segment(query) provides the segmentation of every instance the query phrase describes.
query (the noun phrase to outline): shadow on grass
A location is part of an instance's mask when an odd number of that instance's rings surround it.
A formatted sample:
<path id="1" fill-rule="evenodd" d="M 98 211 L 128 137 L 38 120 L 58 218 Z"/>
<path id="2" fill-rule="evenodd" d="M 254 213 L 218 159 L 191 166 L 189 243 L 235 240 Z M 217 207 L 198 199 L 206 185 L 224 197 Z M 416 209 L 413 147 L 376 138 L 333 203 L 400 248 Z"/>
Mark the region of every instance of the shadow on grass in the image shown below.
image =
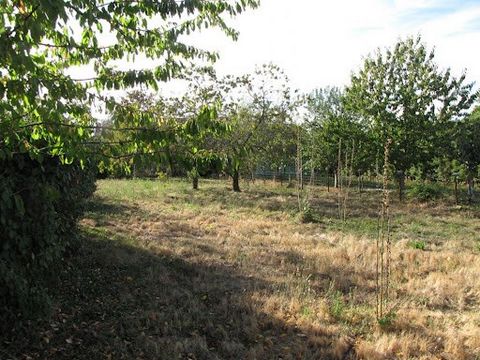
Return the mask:
<path id="1" fill-rule="evenodd" d="M 338 351 L 339 335 L 294 327 L 268 314 L 257 312 L 253 304 L 252 294 L 272 286 L 259 278 L 241 276 L 233 267 L 217 264 L 208 266 L 189 262 L 169 254 L 155 254 L 100 235 L 82 235 L 82 243 L 75 256 L 66 259 L 67 267 L 59 275 L 58 282 L 52 285 L 54 304 L 53 316 L 48 320 L 32 322 L 19 333 L 4 334 L 0 348 L 3 359 L 183 359 L 298 359 L 331 359 L 338 358 L 347 359 L 353 356 L 351 346 L 344 346 Z"/>

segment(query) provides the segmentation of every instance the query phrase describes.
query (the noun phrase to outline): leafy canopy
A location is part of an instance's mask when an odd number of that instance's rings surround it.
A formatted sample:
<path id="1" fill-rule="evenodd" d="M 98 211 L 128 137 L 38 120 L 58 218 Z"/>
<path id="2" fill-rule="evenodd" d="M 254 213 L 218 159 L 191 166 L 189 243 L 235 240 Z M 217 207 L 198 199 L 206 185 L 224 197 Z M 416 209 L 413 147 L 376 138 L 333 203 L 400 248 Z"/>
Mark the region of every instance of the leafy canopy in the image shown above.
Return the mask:
<path id="1" fill-rule="evenodd" d="M 227 35 L 235 39 L 238 34 L 225 23 L 225 16 L 234 16 L 249 7 L 257 7 L 257 0 L 137 0 L 5 0 L 0 3 L 0 117 L 0 158 L 18 153 L 27 153 L 33 158 L 40 159 L 46 154 L 59 156 L 65 161 L 87 155 L 88 138 L 96 128 L 89 113 L 92 105 L 99 101 L 105 102 L 108 109 L 112 110 L 118 105 L 113 96 L 100 95 L 105 90 L 123 89 L 144 84 L 156 88 L 158 83 L 180 75 L 188 63 L 197 60 L 213 61 L 217 58 L 217 54 L 182 43 L 183 36 L 203 28 L 218 27 Z M 151 60 L 154 66 L 144 69 L 119 69 L 118 64 L 126 60 L 136 60 L 140 58 Z M 71 69 L 93 68 L 94 76 L 85 78 L 73 78 Z M 147 127 L 149 119 L 141 116 L 129 118 L 130 127 Z"/>
<path id="2" fill-rule="evenodd" d="M 346 90 L 346 97 L 349 108 L 360 115 L 367 126 L 371 129 L 377 140 L 378 147 L 382 147 L 388 138 L 392 138 L 391 160 L 396 169 L 404 171 L 414 165 L 430 161 L 440 150 L 454 120 L 459 118 L 471 107 L 477 96 L 471 92 L 473 84 L 465 84 L 465 74 L 456 79 L 449 70 L 440 71 L 434 60 L 435 52 L 427 50 L 420 37 L 400 41 L 392 48 L 380 51 L 366 59 L 360 71 L 352 76 L 351 83 Z"/>

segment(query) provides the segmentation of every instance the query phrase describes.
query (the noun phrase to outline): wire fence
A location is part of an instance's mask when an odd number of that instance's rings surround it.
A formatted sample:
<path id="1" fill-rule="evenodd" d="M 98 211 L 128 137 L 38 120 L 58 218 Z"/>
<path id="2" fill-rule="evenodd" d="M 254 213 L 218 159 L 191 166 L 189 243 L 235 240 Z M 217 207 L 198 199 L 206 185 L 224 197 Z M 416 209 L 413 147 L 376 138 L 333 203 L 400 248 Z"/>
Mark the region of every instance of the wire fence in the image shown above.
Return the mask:
<path id="1" fill-rule="evenodd" d="M 302 177 L 304 185 L 313 186 L 321 186 L 329 188 L 334 188 L 338 186 L 341 180 L 344 186 L 348 180 L 344 176 L 340 181 L 335 176 L 333 175 L 328 175 L 324 173 L 310 173 L 304 172 Z M 281 184 L 285 183 L 288 184 L 295 184 L 297 180 L 297 176 L 295 172 L 285 173 L 266 172 L 257 172 L 250 174 L 250 180 L 254 181 L 257 180 L 261 180 L 277 182 Z M 380 177 L 370 176 L 352 176 L 350 186 L 352 188 L 356 188 L 360 190 L 372 189 L 381 189 L 382 186 Z M 245 181 L 249 176 L 245 176 Z"/>

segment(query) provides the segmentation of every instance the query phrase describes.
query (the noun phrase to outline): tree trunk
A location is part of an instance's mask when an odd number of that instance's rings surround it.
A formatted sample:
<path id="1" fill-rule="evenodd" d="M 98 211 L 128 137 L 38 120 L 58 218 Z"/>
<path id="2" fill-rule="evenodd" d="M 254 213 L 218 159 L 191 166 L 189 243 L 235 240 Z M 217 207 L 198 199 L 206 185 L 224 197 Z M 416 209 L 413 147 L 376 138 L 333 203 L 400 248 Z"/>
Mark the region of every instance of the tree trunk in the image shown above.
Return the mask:
<path id="1" fill-rule="evenodd" d="M 334 174 L 334 188 L 338 188 L 339 187 L 338 180 L 338 174 L 336 171 Z"/>
<path id="2" fill-rule="evenodd" d="M 455 199 L 455 204 L 458 205 L 458 179 L 456 175 L 454 178 L 454 183 Z"/>
<path id="3" fill-rule="evenodd" d="M 240 191 L 239 181 L 239 177 L 240 177 L 238 169 L 233 170 L 232 183 L 233 191 L 236 192 L 240 192 L 241 190 Z"/>
<path id="4" fill-rule="evenodd" d="M 397 177 L 399 189 L 399 198 L 400 202 L 403 202 L 404 198 L 405 180 L 405 174 L 403 170 L 399 170 L 397 173 Z"/>
<path id="5" fill-rule="evenodd" d="M 168 177 L 172 177 L 174 174 L 174 166 L 172 157 L 169 150 L 167 152 L 167 160 L 168 164 L 166 172 Z"/>
<path id="6" fill-rule="evenodd" d="M 468 177 L 467 178 L 468 188 L 467 192 L 468 196 L 468 202 L 471 203 L 473 202 L 474 196 L 474 177 L 472 173 L 469 173 Z"/>
<path id="7" fill-rule="evenodd" d="M 198 176 L 194 176 L 193 178 L 192 176 L 192 184 L 193 190 L 198 190 L 198 183 L 199 181 Z"/>
<path id="8" fill-rule="evenodd" d="M 331 191 L 330 190 L 330 178 L 328 172 L 327 174 L 327 192 Z"/>

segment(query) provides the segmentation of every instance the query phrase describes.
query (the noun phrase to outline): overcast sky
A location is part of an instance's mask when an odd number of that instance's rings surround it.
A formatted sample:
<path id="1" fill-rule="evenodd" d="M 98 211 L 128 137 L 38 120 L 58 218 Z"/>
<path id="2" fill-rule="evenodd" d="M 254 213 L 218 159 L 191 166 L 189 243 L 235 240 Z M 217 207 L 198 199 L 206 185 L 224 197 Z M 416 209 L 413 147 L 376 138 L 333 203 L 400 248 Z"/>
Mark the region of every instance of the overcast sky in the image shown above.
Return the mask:
<path id="1" fill-rule="evenodd" d="M 197 45 L 219 51 L 221 58 L 216 65 L 218 73 L 244 73 L 254 69 L 255 64 L 272 62 L 282 67 L 290 77 L 294 86 L 304 90 L 330 85 L 342 86 L 348 83 L 351 72 L 359 68 L 364 57 L 379 47 L 391 46 L 401 37 L 420 34 L 428 46 L 436 48 L 436 61 L 441 68 L 451 67 L 456 76 L 466 69 L 468 81 L 480 81 L 480 0 L 331 0 L 261 0 L 260 8 L 246 12 L 231 22 L 240 33 L 239 41 L 234 42 L 215 32 L 209 30 L 195 36 L 192 40 Z"/>

